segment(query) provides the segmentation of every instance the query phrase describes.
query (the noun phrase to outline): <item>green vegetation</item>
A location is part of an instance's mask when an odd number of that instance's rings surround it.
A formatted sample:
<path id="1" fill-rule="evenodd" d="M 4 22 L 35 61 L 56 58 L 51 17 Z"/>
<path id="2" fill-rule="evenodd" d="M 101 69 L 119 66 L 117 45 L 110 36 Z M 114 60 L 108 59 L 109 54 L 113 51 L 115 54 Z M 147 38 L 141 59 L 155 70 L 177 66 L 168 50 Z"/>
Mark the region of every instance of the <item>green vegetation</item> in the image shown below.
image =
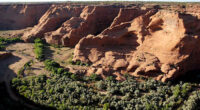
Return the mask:
<path id="1" fill-rule="evenodd" d="M 79 61 L 74 61 L 70 60 L 69 63 L 73 65 L 86 66 L 90 66 L 88 65 L 90 64 L 86 63 Z"/>
<path id="2" fill-rule="evenodd" d="M 72 54 L 68 60 L 69 64 L 73 65 L 84 66 L 91 66 L 87 63 L 81 62 L 80 60 L 76 61 L 71 60 L 73 59 L 74 52 L 73 54 L 72 52 Z"/>
<path id="3" fill-rule="evenodd" d="M 36 59 L 40 60 L 38 61 L 43 61 L 44 59 L 44 47 L 45 47 L 42 40 L 38 38 L 36 39 L 35 40 L 34 49 L 35 47 L 34 51 L 36 56 Z"/>
<path id="4" fill-rule="evenodd" d="M 53 107 L 57 109 L 78 109 L 82 110 L 89 109 L 101 109 L 105 110 L 114 109 L 133 109 L 140 110 L 144 109 L 149 110 L 156 110 L 185 109 L 194 110 L 198 109 L 198 105 L 200 101 L 200 93 L 197 89 L 197 84 L 187 83 L 183 83 L 181 82 L 178 84 L 163 83 L 152 79 L 146 79 L 142 82 L 138 82 L 135 78 L 127 75 L 127 80 L 122 82 L 114 80 L 114 77 L 109 77 L 105 80 L 100 80 L 96 74 L 93 74 L 88 77 L 81 77 L 75 74 L 73 74 L 64 69 L 57 63 L 51 60 L 45 60 L 45 68 L 53 73 L 48 77 L 45 75 L 34 76 L 30 76 L 22 78 L 19 77 L 12 80 L 12 87 L 21 95 L 28 99 L 33 101 L 33 102 L 47 106 Z"/>
<path id="5" fill-rule="evenodd" d="M 27 69 L 29 69 L 33 62 L 33 60 L 28 61 L 27 63 L 25 63 L 23 67 L 21 67 L 17 73 L 18 78 L 19 77 L 23 77 L 24 75 L 24 71 Z"/>
<path id="6" fill-rule="evenodd" d="M 61 67 L 58 63 L 52 60 L 48 59 L 44 61 L 45 66 L 45 70 L 46 69 L 52 73 L 51 75 L 71 75 L 71 73 L 67 71 L 62 68 Z"/>
<path id="7" fill-rule="evenodd" d="M 6 46 L 13 43 L 20 42 L 21 42 L 20 38 L 16 37 L 17 38 L 4 38 L 0 37 L 0 51 L 5 50 Z"/>

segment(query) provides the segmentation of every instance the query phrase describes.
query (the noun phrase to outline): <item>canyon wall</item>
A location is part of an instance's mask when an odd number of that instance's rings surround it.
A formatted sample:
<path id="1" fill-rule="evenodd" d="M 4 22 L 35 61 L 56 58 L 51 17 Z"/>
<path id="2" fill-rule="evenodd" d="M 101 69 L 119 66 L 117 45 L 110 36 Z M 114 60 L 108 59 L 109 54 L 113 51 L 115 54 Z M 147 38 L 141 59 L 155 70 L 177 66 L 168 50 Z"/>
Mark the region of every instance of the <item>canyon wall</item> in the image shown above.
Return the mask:
<path id="1" fill-rule="evenodd" d="M 33 26 L 31 30 L 24 33 L 22 39 L 27 42 L 32 42 L 36 38 L 40 38 L 45 39 L 47 43 L 66 46 L 75 47 L 73 60 L 85 62 L 92 64 L 92 66 L 87 70 L 86 74 L 89 75 L 95 73 L 105 77 L 113 74 L 119 80 L 124 80 L 123 74 L 129 73 L 130 75 L 137 76 L 141 76 L 154 77 L 158 80 L 166 81 L 171 80 L 192 70 L 200 69 L 200 46 L 199 48 L 200 40 L 200 5 L 188 5 L 184 6 L 180 5 L 165 5 L 161 6 L 157 5 L 130 5 L 126 6 L 120 5 L 78 5 L 52 4 L 45 12 L 41 12 L 39 15 L 43 13 L 37 24 Z M 25 23 L 26 25 L 35 24 L 33 23 Z M 34 20 L 38 21 L 35 17 Z M 29 21 L 24 20 L 25 22 Z"/>
<path id="2" fill-rule="evenodd" d="M 45 5 L 36 4 L 28 5 L 19 4 L 17 5 L 0 5 L 0 30 L 5 30 L 22 29 L 27 27 L 31 27 L 37 24 L 40 18 L 47 10 L 47 9 L 51 6 L 47 4 Z"/>

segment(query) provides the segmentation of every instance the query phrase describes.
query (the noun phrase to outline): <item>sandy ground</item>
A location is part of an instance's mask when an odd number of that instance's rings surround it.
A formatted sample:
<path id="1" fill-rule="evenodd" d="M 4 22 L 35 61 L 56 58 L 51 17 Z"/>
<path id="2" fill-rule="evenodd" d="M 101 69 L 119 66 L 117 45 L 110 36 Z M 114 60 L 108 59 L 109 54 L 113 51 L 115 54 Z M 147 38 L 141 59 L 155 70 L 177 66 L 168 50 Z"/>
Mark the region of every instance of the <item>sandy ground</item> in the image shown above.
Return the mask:
<path id="1" fill-rule="evenodd" d="M 45 70 L 43 62 L 40 62 L 35 59 L 35 57 L 33 43 L 18 43 L 10 45 L 6 48 L 6 51 L 12 52 L 12 56 L 9 57 L 0 61 L 0 81 L 4 80 L 8 80 L 4 76 L 8 74 L 13 74 L 9 77 L 13 78 L 17 73 L 21 67 L 23 67 L 24 64 L 31 60 L 33 60 L 33 63 L 29 69 L 25 71 L 25 75 L 29 76 L 30 75 L 48 74 L 49 72 Z M 71 65 L 69 62 L 69 61 L 72 57 L 72 56 L 74 49 L 72 48 L 64 47 L 60 48 L 56 48 L 52 46 L 47 46 L 45 49 L 45 58 L 50 59 L 52 59 L 59 63 L 62 66 L 66 68 L 69 68 L 71 72 L 82 71 L 86 70 L 89 68 L 84 66 Z M 1 79 L 4 78 L 6 79 Z"/>
<path id="2" fill-rule="evenodd" d="M 70 72 L 75 73 L 79 72 L 80 73 L 81 73 L 87 70 L 89 67 L 84 66 L 72 65 L 68 62 L 72 59 L 74 48 L 65 47 L 57 48 L 50 46 L 46 49 L 45 53 L 46 57 L 47 58 L 52 59 L 57 62 L 62 66 L 66 68 L 69 68 Z"/>
<path id="3" fill-rule="evenodd" d="M 34 52 L 34 48 L 32 43 L 17 43 L 15 44 L 9 45 L 6 49 L 6 51 L 12 52 L 12 56 L 9 57 L 0 61 L 0 81 L 6 81 L 10 80 L 14 77 L 15 77 L 17 73 L 24 65 L 26 63 L 31 60 L 34 62 L 30 70 L 25 71 L 26 75 L 37 75 L 42 73 L 46 73 L 48 72 L 44 69 L 44 65 L 43 63 L 36 60 L 35 57 Z"/>
<path id="4" fill-rule="evenodd" d="M 19 57 L 22 59 L 18 62 L 10 65 L 10 67 L 13 71 L 14 70 L 15 73 L 17 73 L 21 67 L 23 67 L 24 64 L 31 60 L 33 60 L 34 63 L 32 64 L 31 68 L 26 71 L 25 70 L 26 75 L 37 75 L 42 73 L 46 73 L 48 72 L 44 69 L 44 65 L 43 62 L 40 62 L 35 59 L 34 48 L 32 43 L 18 43 L 11 45 L 6 48 L 7 51 L 11 51 L 13 54 L 14 55 Z"/>
<path id="5" fill-rule="evenodd" d="M 23 35 L 23 33 L 31 29 L 31 27 L 28 28 L 19 30 L 0 30 L 0 37 L 8 38 L 15 37 L 19 37 Z"/>

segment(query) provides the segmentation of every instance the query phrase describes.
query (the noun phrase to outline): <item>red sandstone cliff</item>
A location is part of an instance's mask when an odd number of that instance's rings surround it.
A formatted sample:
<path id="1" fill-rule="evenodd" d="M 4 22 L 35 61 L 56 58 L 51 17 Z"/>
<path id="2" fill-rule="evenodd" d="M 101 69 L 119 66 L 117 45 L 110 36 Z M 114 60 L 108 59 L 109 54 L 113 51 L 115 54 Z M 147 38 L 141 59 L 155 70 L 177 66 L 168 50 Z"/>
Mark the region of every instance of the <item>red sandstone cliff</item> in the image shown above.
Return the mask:
<path id="1" fill-rule="evenodd" d="M 61 4 L 52 5 L 43 15 L 35 26 L 29 31 L 24 34 L 22 38 L 23 39 L 28 42 L 32 42 L 37 37 L 45 39 L 48 43 L 66 46 L 75 46 L 74 56 L 73 60 L 81 60 L 81 61 L 93 64 L 87 72 L 87 74 L 95 73 L 105 77 L 109 75 L 114 75 L 117 79 L 122 80 L 124 72 L 136 76 L 151 76 L 163 81 L 169 80 L 177 77 L 191 70 L 200 69 L 199 63 L 200 49 L 198 45 L 200 42 L 200 6 L 196 5 L 192 6 L 188 5 L 186 7 L 180 6 L 142 7 L 132 6 L 127 7 L 115 6 L 112 5 L 108 6 L 73 6 Z"/>
<path id="2" fill-rule="evenodd" d="M 141 75 L 146 76 L 151 76 L 155 77 L 159 80 L 165 81 L 169 79 L 172 79 L 188 71 L 196 69 L 200 69 L 199 62 L 200 49 L 198 45 L 200 42 L 200 20 L 193 16 L 189 14 L 182 14 L 178 12 L 164 10 L 160 10 L 157 12 L 154 10 L 149 10 L 151 11 L 134 18 L 128 22 L 117 23 L 120 25 L 112 26 L 107 29 L 99 35 L 97 36 L 88 35 L 88 36 L 80 40 L 75 49 L 74 60 L 80 60 L 86 62 L 92 62 L 94 67 L 89 70 L 92 73 L 97 73 L 103 76 L 107 74 L 115 74 L 118 79 L 122 79 L 122 73 L 129 73 L 132 75 L 137 76 Z"/>
<path id="3" fill-rule="evenodd" d="M 119 8 L 115 8 L 108 6 L 86 6 L 82 11 L 82 12 L 79 17 L 73 17 L 65 22 L 64 23 L 58 30 L 51 32 L 47 33 L 45 36 L 45 38 L 48 43 L 61 44 L 65 46 L 75 46 L 81 38 L 82 38 L 88 35 L 88 34 L 92 34 L 95 35 L 99 33 L 109 26 L 117 15 L 119 10 Z"/>
<path id="4" fill-rule="evenodd" d="M 33 5 L 24 5 L 18 4 L 20 5 L 0 5 L 0 30 L 7 30 L 18 29 L 22 29 L 27 27 L 31 27 L 38 23 L 38 21 L 40 18 L 47 10 L 47 9 L 51 6 L 47 4 L 45 5 L 41 5 L 37 4 Z"/>

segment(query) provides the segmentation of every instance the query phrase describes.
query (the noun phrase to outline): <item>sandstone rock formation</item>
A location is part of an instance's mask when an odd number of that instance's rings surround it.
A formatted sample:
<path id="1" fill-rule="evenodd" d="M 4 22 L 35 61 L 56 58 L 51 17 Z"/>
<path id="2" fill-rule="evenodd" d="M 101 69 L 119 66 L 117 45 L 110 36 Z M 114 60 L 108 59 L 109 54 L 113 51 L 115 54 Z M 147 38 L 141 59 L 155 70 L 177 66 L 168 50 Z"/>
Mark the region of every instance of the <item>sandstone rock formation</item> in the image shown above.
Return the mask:
<path id="1" fill-rule="evenodd" d="M 117 15 L 119 10 L 119 8 L 115 8 L 110 6 L 86 6 L 82 11 L 82 12 L 79 17 L 73 17 L 65 22 L 63 24 L 60 28 L 55 31 L 47 33 L 45 38 L 48 43 L 57 44 L 61 44 L 65 46 L 75 46 L 81 38 L 86 36 L 89 34 L 93 34 L 95 35 L 99 33 L 109 26 Z"/>
<path id="2" fill-rule="evenodd" d="M 48 43 L 55 44 L 61 44 L 65 46 L 75 46 L 81 38 L 86 36 L 89 34 L 95 34 L 95 35 L 99 33 L 109 26 L 117 15 L 119 10 L 119 8 L 115 8 L 110 6 L 92 6 L 78 7 L 74 7 L 59 5 L 53 5 L 43 16 L 40 20 L 38 24 L 30 31 L 24 34 L 23 39 L 26 41 L 32 41 L 37 37 L 41 37 L 45 36 L 45 38 Z"/>
<path id="3" fill-rule="evenodd" d="M 177 77 L 191 70 L 200 69 L 199 63 L 200 49 L 198 45 L 200 42 L 199 38 L 200 36 L 200 5 L 164 5 L 160 6 L 156 5 L 143 5 L 142 7 L 135 5 L 122 6 L 106 5 L 87 5 L 89 6 L 81 5 L 53 4 L 48 10 L 44 8 L 45 13 L 42 11 L 37 18 L 24 17 L 22 20 L 27 22 L 25 26 L 33 25 L 38 18 L 39 22 L 32 28 L 23 35 L 22 39 L 27 42 L 31 42 L 37 37 L 45 39 L 48 43 L 52 44 L 75 47 L 74 56 L 73 61 L 79 60 L 83 62 L 87 62 L 92 64 L 91 68 L 87 71 L 87 74 L 95 73 L 100 75 L 104 78 L 109 75 L 114 75 L 119 80 L 123 80 L 123 74 L 128 73 L 135 76 L 150 76 L 154 77 L 158 80 L 166 81 Z M 16 12 L 24 13 L 18 16 L 31 15 L 25 14 L 27 12 L 20 9 Z M 10 12 L 15 13 L 14 9 L 9 8 Z M 28 22 L 28 18 L 33 19 L 34 22 Z M 27 7 L 23 10 L 26 10 L 30 7 Z M 44 13 L 44 16 L 40 15 Z M 43 16 L 39 19 L 38 17 Z"/>
<path id="4" fill-rule="evenodd" d="M 72 17 L 75 17 L 79 15 L 82 9 L 81 7 L 71 7 L 64 5 L 52 5 L 48 10 L 40 19 L 38 24 L 34 26 L 32 30 L 27 32 L 27 34 L 26 32 L 22 38 L 23 40 L 31 42 L 37 37 L 43 37 L 44 35 L 44 33 L 55 30 L 57 28 L 66 20 L 67 20 Z"/>
<path id="5" fill-rule="evenodd" d="M 101 34 L 97 36 L 89 35 L 86 37 L 81 39 L 79 43 L 76 45 L 74 53 L 74 60 L 80 60 L 84 62 L 88 62 L 93 63 L 93 68 L 89 71 L 92 73 L 96 73 L 104 75 L 107 74 L 115 74 L 119 80 L 123 73 L 128 73 L 135 76 L 151 76 L 155 77 L 159 80 L 166 81 L 166 80 L 175 78 L 180 75 L 188 71 L 196 69 L 200 69 L 199 62 L 200 49 L 198 45 L 200 42 L 200 20 L 193 16 L 188 14 L 182 14 L 178 12 L 163 10 L 159 10 L 158 12 L 154 10 L 151 10 L 137 17 L 133 17 L 131 21 L 116 23 L 119 25 L 111 25 L 108 29 L 104 30 Z M 105 68 L 109 66 L 109 70 Z"/>
<path id="6" fill-rule="evenodd" d="M 46 10 L 51 6 L 47 4 L 45 5 L 35 4 L 25 5 L 19 4 L 17 5 L 0 5 L 0 29 L 3 30 L 21 29 L 28 27 L 31 27 L 38 23 L 38 21 L 40 18 L 46 11 Z"/>

